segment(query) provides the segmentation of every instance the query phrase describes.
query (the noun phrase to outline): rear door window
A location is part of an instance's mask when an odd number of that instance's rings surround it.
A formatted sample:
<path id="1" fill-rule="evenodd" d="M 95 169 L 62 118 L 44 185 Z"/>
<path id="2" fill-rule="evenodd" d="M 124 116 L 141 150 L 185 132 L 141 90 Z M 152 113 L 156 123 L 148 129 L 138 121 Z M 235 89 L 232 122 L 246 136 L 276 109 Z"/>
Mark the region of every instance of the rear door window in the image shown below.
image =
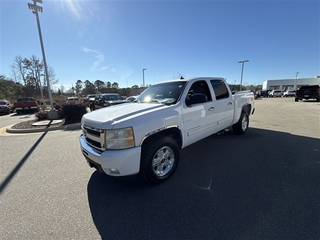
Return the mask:
<path id="1" fill-rule="evenodd" d="M 222 80 L 212 80 L 210 81 L 212 86 L 217 100 L 227 98 L 229 97 L 229 92 L 226 86 L 224 81 Z"/>

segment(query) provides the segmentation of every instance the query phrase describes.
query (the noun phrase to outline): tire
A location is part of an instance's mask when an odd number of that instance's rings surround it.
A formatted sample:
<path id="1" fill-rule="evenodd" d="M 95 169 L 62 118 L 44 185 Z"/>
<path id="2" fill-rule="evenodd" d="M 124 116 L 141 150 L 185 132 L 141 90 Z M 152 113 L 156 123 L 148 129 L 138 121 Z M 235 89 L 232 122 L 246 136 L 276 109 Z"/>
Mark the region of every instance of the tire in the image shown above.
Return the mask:
<path id="1" fill-rule="evenodd" d="M 247 131 L 249 124 L 249 117 L 248 113 L 244 112 L 243 111 L 238 122 L 231 127 L 233 127 L 233 131 L 237 134 L 243 134 Z"/>
<path id="2" fill-rule="evenodd" d="M 154 184 L 160 184 L 164 182 L 170 178 L 174 173 L 177 168 L 179 162 L 180 154 L 180 149 L 176 141 L 169 136 L 163 136 L 149 139 L 143 146 L 142 151 L 140 169 L 140 176 L 149 183 Z"/>
<path id="3" fill-rule="evenodd" d="M 295 102 L 298 102 L 298 98 L 295 98 Z"/>

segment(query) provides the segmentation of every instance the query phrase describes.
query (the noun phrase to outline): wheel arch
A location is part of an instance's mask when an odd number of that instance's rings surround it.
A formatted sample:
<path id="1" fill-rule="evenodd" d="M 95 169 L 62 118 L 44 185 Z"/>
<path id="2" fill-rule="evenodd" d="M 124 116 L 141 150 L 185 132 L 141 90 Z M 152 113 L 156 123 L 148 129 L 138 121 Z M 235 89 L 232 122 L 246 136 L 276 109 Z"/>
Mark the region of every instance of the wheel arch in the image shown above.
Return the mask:
<path id="1" fill-rule="evenodd" d="M 152 132 L 148 134 L 141 140 L 140 145 L 143 149 L 143 147 L 148 141 L 152 141 L 153 139 L 158 138 L 162 136 L 171 136 L 177 143 L 180 149 L 182 148 L 182 134 L 180 128 L 176 125 L 174 126 L 169 126 L 161 130 L 159 130 Z"/>
<path id="2" fill-rule="evenodd" d="M 252 107 L 251 104 L 245 104 L 242 108 L 242 112 L 246 112 L 249 116 L 250 115 Z"/>

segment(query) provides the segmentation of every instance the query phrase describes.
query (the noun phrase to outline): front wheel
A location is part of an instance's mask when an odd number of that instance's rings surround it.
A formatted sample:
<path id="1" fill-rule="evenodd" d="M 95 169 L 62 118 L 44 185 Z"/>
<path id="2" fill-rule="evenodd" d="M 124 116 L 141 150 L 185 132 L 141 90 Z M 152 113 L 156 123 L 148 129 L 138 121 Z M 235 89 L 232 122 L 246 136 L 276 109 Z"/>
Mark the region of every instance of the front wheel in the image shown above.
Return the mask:
<path id="1" fill-rule="evenodd" d="M 295 98 L 295 102 L 298 102 L 299 99 L 297 98 Z"/>
<path id="2" fill-rule="evenodd" d="M 243 134 L 247 131 L 249 124 L 249 117 L 248 113 L 244 112 L 243 111 L 238 122 L 231 127 L 233 127 L 233 131 L 237 134 Z"/>
<path id="3" fill-rule="evenodd" d="M 174 173 L 177 168 L 179 162 L 180 154 L 180 149 L 178 145 L 175 140 L 168 136 L 161 136 L 163 137 L 149 139 L 142 148 L 142 152 L 140 170 L 140 175 L 143 179 L 152 184 L 158 184 L 162 183 L 170 178 Z"/>

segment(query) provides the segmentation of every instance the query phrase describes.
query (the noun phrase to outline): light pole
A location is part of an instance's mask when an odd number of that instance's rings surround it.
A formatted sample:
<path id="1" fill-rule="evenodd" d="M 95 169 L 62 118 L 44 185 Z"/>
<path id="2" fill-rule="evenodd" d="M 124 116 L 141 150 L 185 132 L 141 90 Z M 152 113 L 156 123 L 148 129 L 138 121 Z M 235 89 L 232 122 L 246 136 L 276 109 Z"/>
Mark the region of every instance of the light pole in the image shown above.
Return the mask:
<path id="1" fill-rule="evenodd" d="M 144 71 L 148 69 L 143 68 L 142 70 L 143 74 L 143 87 L 145 87 L 145 80 L 144 75 Z"/>
<path id="2" fill-rule="evenodd" d="M 44 49 L 40 25 L 39 16 L 38 12 L 42 12 L 43 11 L 43 7 L 42 6 L 38 6 L 37 3 L 42 3 L 42 0 L 33 0 L 33 3 L 28 3 L 28 7 L 32 10 L 33 14 L 35 14 L 37 22 L 38 31 L 40 40 L 40 42 L 42 53 L 44 64 L 45 71 L 45 75 L 48 87 L 48 91 L 50 103 L 51 108 L 49 114 L 49 119 L 58 119 L 58 111 L 55 110 L 53 104 L 51 91 L 49 78 L 47 66 Z"/>
<path id="3" fill-rule="evenodd" d="M 242 89 L 242 81 L 243 77 L 244 65 L 245 62 L 249 62 L 249 60 L 241 60 L 243 61 L 238 61 L 238 63 L 242 63 L 241 79 L 240 82 L 240 92 Z"/>
<path id="4" fill-rule="evenodd" d="M 294 90 L 297 90 L 297 80 L 299 72 L 296 72 L 295 84 L 294 85 Z"/>

